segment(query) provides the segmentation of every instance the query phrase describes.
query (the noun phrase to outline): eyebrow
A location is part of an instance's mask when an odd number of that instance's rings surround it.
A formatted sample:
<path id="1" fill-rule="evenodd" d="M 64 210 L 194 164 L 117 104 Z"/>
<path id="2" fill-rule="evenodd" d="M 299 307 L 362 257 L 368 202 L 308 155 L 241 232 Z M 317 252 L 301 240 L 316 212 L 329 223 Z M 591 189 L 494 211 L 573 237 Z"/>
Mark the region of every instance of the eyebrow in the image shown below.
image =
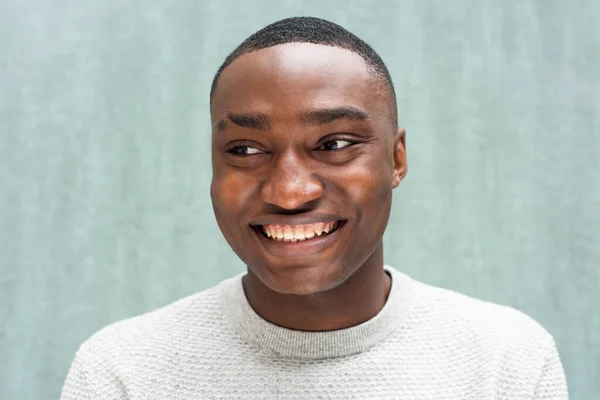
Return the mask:
<path id="1" fill-rule="evenodd" d="M 340 107 L 325 109 L 317 109 L 305 111 L 301 113 L 301 119 L 304 124 L 313 126 L 327 124 L 340 119 L 348 119 L 358 121 L 364 121 L 368 120 L 368 115 L 363 111 L 357 108 L 349 106 Z M 265 130 L 271 130 L 271 119 L 265 114 L 256 114 L 228 113 L 225 119 L 221 119 L 217 124 L 217 131 L 223 131 L 230 122 L 238 126 L 252 129 Z"/>
<path id="2" fill-rule="evenodd" d="M 339 119 L 348 119 L 358 121 L 363 121 L 368 120 L 368 115 L 363 111 L 354 107 L 344 106 L 346 107 L 340 107 L 328 109 L 318 109 L 312 110 L 302 113 L 302 120 L 307 125 L 321 125 L 329 123 Z"/>
<path id="3" fill-rule="evenodd" d="M 229 121 L 238 126 L 247 128 L 263 130 L 271 130 L 271 125 L 270 120 L 268 116 L 264 114 L 250 114 L 228 113 L 226 119 L 221 119 L 217 125 L 217 129 L 219 132 L 223 130 L 227 127 Z"/>

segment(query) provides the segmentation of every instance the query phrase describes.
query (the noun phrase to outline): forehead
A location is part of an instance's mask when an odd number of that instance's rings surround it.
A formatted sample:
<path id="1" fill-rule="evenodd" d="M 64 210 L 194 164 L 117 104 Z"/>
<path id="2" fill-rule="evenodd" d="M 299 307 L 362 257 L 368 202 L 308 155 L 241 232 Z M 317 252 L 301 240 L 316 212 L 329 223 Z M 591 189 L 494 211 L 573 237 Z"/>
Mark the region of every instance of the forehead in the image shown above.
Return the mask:
<path id="1" fill-rule="evenodd" d="M 335 47 L 305 43 L 289 43 L 259 50 L 240 56 L 225 69 L 220 77 L 214 95 L 211 108 L 211 116 L 214 122 L 229 112 L 255 112 L 270 115 L 275 118 L 289 116 L 307 109 L 353 106 L 363 110 L 371 117 L 389 114 L 388 100 L 384 85 L 372 74 L 362 57 L 351 51 Z"/>

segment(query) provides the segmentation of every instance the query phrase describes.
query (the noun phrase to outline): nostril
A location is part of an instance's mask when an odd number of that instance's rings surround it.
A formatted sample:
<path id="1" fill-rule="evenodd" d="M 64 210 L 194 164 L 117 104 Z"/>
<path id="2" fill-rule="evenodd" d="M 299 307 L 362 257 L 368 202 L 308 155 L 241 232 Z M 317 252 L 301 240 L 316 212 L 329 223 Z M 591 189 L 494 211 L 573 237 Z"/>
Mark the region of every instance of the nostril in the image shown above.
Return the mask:
<path id="1" fill-rule="evenodd" d="M 307 203 L 314 201 L 322 197 L 323 191 L 323 186 L 318 180 L 305 180 L 301 182 L 292 182 L 282 179 L 283 180 L 272 181 L 265 184 L 261 189 L 261 197 L 266 203 L 273 204 L 283 209 L 290 210 L 294 210 L 299 208 Z"/>

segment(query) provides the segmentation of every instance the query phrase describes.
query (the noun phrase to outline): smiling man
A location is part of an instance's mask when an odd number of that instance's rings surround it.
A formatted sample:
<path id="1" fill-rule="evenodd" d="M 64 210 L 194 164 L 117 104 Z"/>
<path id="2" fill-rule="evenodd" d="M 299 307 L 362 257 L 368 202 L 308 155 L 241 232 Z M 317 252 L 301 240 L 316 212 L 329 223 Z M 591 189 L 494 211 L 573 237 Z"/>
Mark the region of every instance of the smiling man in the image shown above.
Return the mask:
<path id="1" fill-rule="evenodd" d="M 534 321 L 520 312 L 421 283 L 384 264 L 382 239 L 389 217 L 393 192 L 407 173 L 405 131 L 398 126 L 394 88 L 385 64 L 369 45 L 334 23 L 314 18 L 291 18 L 273 23 L 248 38 L 227 58 L 215 76 L 211 94 L 213 180 L 211 194 L 216 220 L 229 245 L 247 266 L 247 272 L 224 281 L 217 286 L 150 313 L 108 326 L 82 345 L 69 372 L 62 397 L 66 399 L 372 399 L 567 399 L 564 373 L 552 337 Z"/>

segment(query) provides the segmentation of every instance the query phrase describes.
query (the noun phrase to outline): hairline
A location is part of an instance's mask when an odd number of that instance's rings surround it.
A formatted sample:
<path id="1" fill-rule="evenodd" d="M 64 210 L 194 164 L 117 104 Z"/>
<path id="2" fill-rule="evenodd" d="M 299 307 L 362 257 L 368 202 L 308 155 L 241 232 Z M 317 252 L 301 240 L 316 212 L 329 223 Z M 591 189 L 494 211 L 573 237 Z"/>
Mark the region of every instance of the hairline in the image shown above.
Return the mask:
<path id="1" fill-rule="evenodd" d="M 321 43 L 315 43 L 307 41 L 288 41 L 290 42 L 279 43 L 269 46 L 257 48 L 250 48 L 238 53 L 234 52 L 229 55 L 218 70 L 213 79 L 210 92 L 209 105 L 212 107 L 214 97 L 218 87 L 218 84 L 224 71 L 238 59 L 246 55 L 262 50 L 278 46 L 289 44 L 305 43 L 341 49 L 349 51 L 357 55 L 361 58 L 367 69 L 368 74 L 376 80 L 378 84 L 384 87 L 386 92 L 387 102 L 391 112 L 394 124 L 398 127 L 397 106 L 397 100 L 391 77 L 386 76 L 383 72 L 378 70 L 367 58 L 358 52 L 346 46 L 340 46 L 335 44 Z"/>

